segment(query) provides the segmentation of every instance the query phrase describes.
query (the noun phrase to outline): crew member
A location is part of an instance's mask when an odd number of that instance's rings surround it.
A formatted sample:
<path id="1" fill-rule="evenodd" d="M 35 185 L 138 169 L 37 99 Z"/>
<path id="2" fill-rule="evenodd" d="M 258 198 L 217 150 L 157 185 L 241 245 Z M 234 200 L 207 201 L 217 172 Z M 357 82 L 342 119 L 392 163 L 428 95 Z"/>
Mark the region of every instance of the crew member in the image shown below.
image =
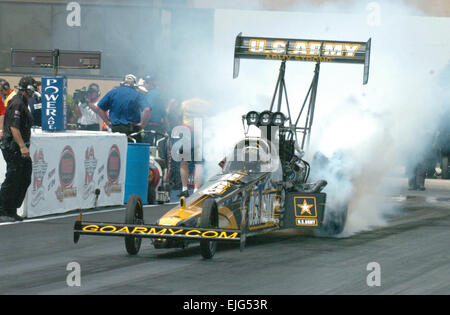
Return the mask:
<path id="1" fill-rule="evenodd" d="M 408 189 L 411 190 L 423 190 L 427 189 L 425 188 L 426 170 L 424 165 L 421 161 L 411 168 L 408 168 L 408 175 L 409 173 L 408 182 Z"/>
<path id="2" fill-rule="evenodd" d="M 108 92 L 99 102 L 97 108 L 97 112 L 106 124 L 114 132 L 119 132 L 128 135 L 140 131 L 147 123 L 150 117 L 151 109 L 144 95 L 136 89 L 136 77 L 131 74 L 127 74 L 120 87 L 114 89 Z M 137 142 L 141 142 L 141 135 L 139 134 L 134 136 Z M 109 110 L 109 115 L 105 114 Z M 128 139 L 130 143 L 132 140 Z"/>
<path id="3" fill-rule="evenodd" d="M 9 101 L 16 93 L 14 89 L 10 89 L 10 85 L 9 82 L 4 79 L 0 79 L 0 95 L 3 99 L 0 103 L 0 137 L 2 136 L 3 132 L 3 127 L 4 115 L 6 107 Z"/>
<path id="4" fill-rule="evenodd" d="M 182 118 L 181 103 L 175 98 L 171 98 L 167 104 L 167 111 L 168 133 L 171 135 L 175 127 L 182 125 Z M 171 175 L 170 180 L 172 187 L 181 188 L 180 165 L 179 160 L 175 159 L 171 159 L 172 168 L 169 170 Z M 171 142 L 169 145 L 171 149 L 176 139 L 171 138 Z"/>
<path id="5" fill-rule="evenodd" d="M 0 79 L 0 92 L 4 97 L 4 104 L 6 108 L 8 106 L 8 102 L 16 95 L 16 91 L 15 90 L 10 88 L 10 86 L 9 82 L 3 79 Z"/>
<path id="6" fill-rule="evenodd" d="M 157 87 L 158 82 L 155 76 L 151 75 L 148 75 L 143 78 L 143 90 L 148 101 L 150 105 L 151 111 L 151 115 L 149 120 L 147 124 L 144 128 L 146 131 L 153 130 L 159 133 L 166 133 L 168 130 L 167 113 L 159 91 Z M 146 133 L 142 141 L 152 144 L 150 145 L 156 145 L 156 139 L 160 138 L 160 136 L 150 133 Z M 160 155 L 163 159 L 166 156 L 165 151 L 165 144 L 163 142 Z"/>
<path id="7" fill-rule="evenodd" d="M 41 82 L 36 80 L 30 76 L 25 78 L 28 78 L 26 79 L 31 81 L 33 86 L 35 90 L 33 94 L 33 96 L 28 99 L 28 106 L 31 114 L 33 118 L 33 126 L 36 126 L 41 127 L 42 123 L 41 121 L 42 113 L 42 107 L 41 94 L 39 90 L 41 85 Z"/>
<path id="8" fill-rule="evenodd" d="M 34 88 L 31 81 L 24 77 L 19 82 L 18 93 L 10 99 L 9 104 L 6 109 L 4 123 L 4 132 L 2 140 L 2 153 L 7 166 L 5 179 L 0 190 L 0 219 L 3 221 L 20 221 L 23 219 L 17 214 L 17 210 L 21 205 L 25 197 L 26 192 L 31 182 L 32 166 L 29 149 L 31 133 L 32 119 L 31 115 L 28 109 L 28 99 L 34 94 Z"/>
<path id="9" fill-rule="evenodd" d="M 78 103 L 75 107 L 75 111 L 78 117 L 78 129 L 85 130 L 98 131 L 102 129 L 103 122 L 101 121 L 97 112 L 97 108 L 98 101 L 100 94 L 100 89 L 97 83 L 91 83 L 88 88 L 86 98 Z"/>
<path id="10" fill-rule="evenodd" d="M 201 99 L 193 98 L 182 102 L 181 106 L 183 113 L 182 125 L 188 127 L 191 132 L 190 160 L 182 160 L 180 163 L 180 174 L 182 185 L 182 190 L 179 196 L 189 196 L 188 186 L 189 168 L 189 163 L 194 163 L 194 193 L 197 191 L 201 184 L 204 161 L 202 147 L 202 143 L 197 143 L 193 140 L 196 138 L 196 130 L 194 130 L 195 125 L 194 123 L 196 119 L 201 119 L 206 116 L 207 113 L 210 108 L 210 103 Z M 202 141 L 202 139 L 195 139 L 198 140 Z"/>
<path id="11" fill-rule="evenodd" d="M 411 160 L 407 165 L 406 170 L 408 177 L 408 190 L 418 190 L 422 191 L 426 190 L 425 186 L 425 182 L 426 178 L 431 176 L 434 172 L 434 167 L 437 161 L 437 154 L 434 132 L 428 129 L 422 129 L 421 132 L 423 138 L 429 145 L 421 151 L 416 152 L 410 157 L 415 160 L 413 164 Z"/>
<path id="12" fill-rule="evenodd" d="M 0 94 L 0 139 L 3 135 L 3 125 L 5 112 L 6 108 L 5 106 L 2 98 Z"/>
<path id="13" fill-rule="evenodd" d="M 438 162 L 437 175 L 440 175 L 442 179 L 449 179 L 450 177 L 449 167 L 450 151 L 450 108 L 442 116 L 436 137 L 436 141 Z"/>

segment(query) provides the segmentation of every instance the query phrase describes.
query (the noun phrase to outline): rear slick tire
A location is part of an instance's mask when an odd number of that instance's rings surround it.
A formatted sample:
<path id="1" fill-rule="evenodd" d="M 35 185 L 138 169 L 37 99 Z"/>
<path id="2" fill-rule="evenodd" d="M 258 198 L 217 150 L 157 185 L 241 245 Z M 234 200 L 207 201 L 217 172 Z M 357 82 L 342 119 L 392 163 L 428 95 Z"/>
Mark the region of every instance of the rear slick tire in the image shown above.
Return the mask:
<path id="1" fill-rule="evenodd" d="M 206 199 L 203 203 L 202 208 L 202 212 L 200 218 L 200 223 L 199 228 L 218 228 L 219 224 L 218 208 L 216 202 L 212 199 Z M 200 240 L 200 249 L 202 257 L 206 259 L 211 259 L 215 254 L 217 247 L 217 241 L 205 240 Z"/>
<path id="2" fill-rule="evenodd" d="M 129 197 L 127 204 L 125 218 L 125 224 L 144 224 L 143 213 L 143 208 L 142 201 L 139 195 L 134 194 Z M 126 251 L 131 255 L 136 255 L 139 251 L 141 246 L 142 238 L 134 236 L 125 236 L 125 243 Z"/>
<path id="3" fill-rule="evenodd" d="M 318 233 L 322 236 L 336 236 L 342 233 L 345 227 L 347 219 L 348 209 L 348 205 L 339 210 L 329 210 L 326 212 L 323 224 Z"/>

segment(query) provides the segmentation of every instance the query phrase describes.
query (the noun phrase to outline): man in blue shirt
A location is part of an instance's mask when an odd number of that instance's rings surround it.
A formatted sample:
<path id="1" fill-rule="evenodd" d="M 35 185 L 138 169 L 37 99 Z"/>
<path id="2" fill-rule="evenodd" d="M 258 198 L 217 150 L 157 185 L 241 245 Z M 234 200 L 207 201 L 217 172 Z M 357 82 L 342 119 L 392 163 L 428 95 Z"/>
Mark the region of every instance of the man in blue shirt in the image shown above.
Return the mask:
<path id="1" fill-rule="evenodd" d="M 147 75 L 143 78 L 144 82 L 143 86 L 146 98 L 149 103 L 152 110 L 151 115 L 147 124 L 144 128 L 146 130 L 153 130 L 160 133 L 164 133 L 168 131 L 167 116 L 166 109 L 162 100 L 161 95 L 157 87 L 158 82 L 154 75 Z M 154 135 L 148 132 L 145 136 L 144 141 L 149 143 L 155 145 L 154 141 L 160 137 Z"/>
<path id="2" fill-rule="evenodd" d="M 139 131 L 146 125 L 150 117 L 151 109 L 150 105 L 144 95 L 136 89 L 136 77 L 131 74 L 127 74 L 120 87 L 114 89 L 108 92 L 99 102 L 97 106 L 97 112 L 106 124 L 111 128 L 113 132 L 117 132 L 124 133 L 128 135 Z M 141 136 L 139 135 L 134 136 L 137 142 L 141 142 Z M 108 110 L 109 115 L 105 114 Z"/>

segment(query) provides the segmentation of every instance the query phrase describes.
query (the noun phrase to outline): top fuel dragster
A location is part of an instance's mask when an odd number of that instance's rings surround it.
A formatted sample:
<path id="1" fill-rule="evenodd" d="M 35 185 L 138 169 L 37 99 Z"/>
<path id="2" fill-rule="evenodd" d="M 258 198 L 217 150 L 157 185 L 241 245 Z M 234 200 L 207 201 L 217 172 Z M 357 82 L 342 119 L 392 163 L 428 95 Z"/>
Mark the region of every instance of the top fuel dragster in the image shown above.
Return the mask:
<path id="1" fill-rule="evenodd" d="M 313 119 L 320 64 L 328 62 L 364 64 L 364 85 L 368 79 L 371 40 L 360 42 L 246 37 L 239 34 L 236 39 L 234 69 L 234 79 L 238 76 L 240 59 L 281 60 L 280 71 L 270 109 L 262 112 L 251 111 L 242 117 L 244 127 L 257 126 L 261 131 L 261 136 L 256 137 L 246 136 L 234 146 L 232 152 L 220 162 L 223 172 L 212 177 L 195 193 L 186 199 L 181 196 L 180 203 L 152 224 L 145 224 L 142 201 L 138 195 L 131 195 L 127 203 L 124 223 L 84 222 L 81 213 L 74 225 L 74 241 L 78 242 L 80 235 L 124 236 L 126 249 L 129 254 L 138 254 L 143 238 L 151 238 L 155 248 L 184 247 L 188 242 L 199 241 L 201 254 L 205 258 L 212 258 L 216 251 L 217 241 L 238 242 L 242 251 L 247 237 L 264 232 L 289 228 L 314 229 L 331 236 L 341 233 L 345 225 L 347 214 L 347 204 L 342 204 L 335 208 L 326 206 L 326 194 L 323 190 L 328 183 L 324 180 L 309 183 L 310 164 L 303 159 L 303 149 L 309 140 Z M 316 63 L 313 79 L 298 117 L 294 123 L 290 113 L 284 78 L 286 61 L 311 61 Z M 288 115 L 281 112 L 283 95 L 286 99 Z M 305 126 L 298 126 L 301 117 L 306 112 Z"/>

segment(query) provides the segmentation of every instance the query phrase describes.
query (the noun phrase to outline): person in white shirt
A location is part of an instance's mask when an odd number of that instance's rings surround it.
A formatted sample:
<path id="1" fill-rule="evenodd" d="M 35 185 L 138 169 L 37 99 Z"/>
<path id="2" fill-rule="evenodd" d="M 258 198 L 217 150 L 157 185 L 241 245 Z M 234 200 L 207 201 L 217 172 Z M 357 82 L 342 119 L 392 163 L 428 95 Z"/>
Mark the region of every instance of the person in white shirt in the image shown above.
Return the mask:
<path id="1" fill-rule="evenodd" d="M 85 100 L 81 100 L 75 108 L 78 118 L 78 130 L 86 130 L 97 131 L 102 130 L 103 122 L 97 113 L 97 104 L 99 99 L 100 93 L 99 85 L 95 83 L 91 83 L 88 88 L 87 93 Z"/>

